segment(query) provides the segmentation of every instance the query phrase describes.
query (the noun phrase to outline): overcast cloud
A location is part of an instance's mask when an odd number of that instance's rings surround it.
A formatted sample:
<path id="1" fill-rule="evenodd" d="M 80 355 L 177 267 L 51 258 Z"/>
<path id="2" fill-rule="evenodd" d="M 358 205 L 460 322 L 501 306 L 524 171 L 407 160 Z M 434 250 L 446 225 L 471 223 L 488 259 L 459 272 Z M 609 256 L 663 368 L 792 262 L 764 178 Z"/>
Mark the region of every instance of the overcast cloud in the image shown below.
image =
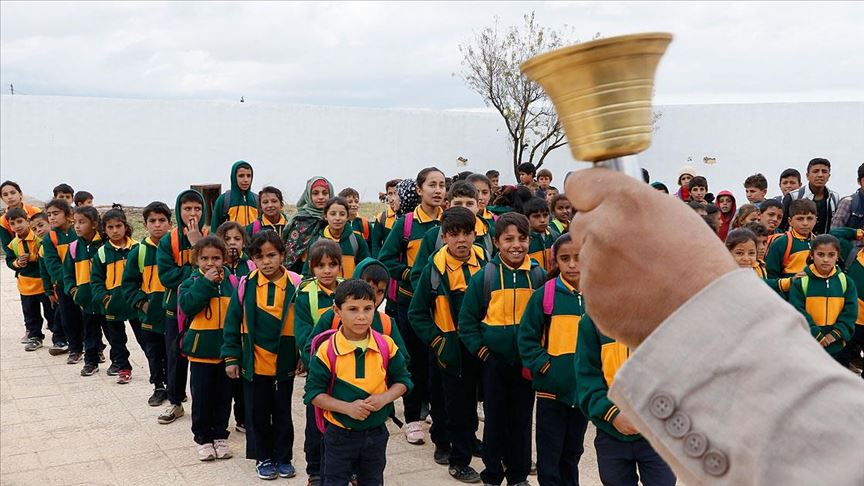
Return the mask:
<path id="1" fill-rule="evenodd" d="M 322 3 L 104 3 L 4 2 L 0 3 L 0 82 L 6 95 L 12 82 L 18 94 L 167 99 L 239 99 L 351 106 L 446 109 L 482 107 L 482 100 L 451 74 L 460 70 L 459 46 L 499 15 L 502 25 L 520 23 L 522 15 L 535 9 L 538 21 L 551 27 L 573 26 L 577 36 L 588 40 L 596 31 L 608 36 L 643 31 L 669 31 L 677 36 L 659 69 L 656 103 L 864 100 L 864 4 L 859 2 L 669 3 Z"/>

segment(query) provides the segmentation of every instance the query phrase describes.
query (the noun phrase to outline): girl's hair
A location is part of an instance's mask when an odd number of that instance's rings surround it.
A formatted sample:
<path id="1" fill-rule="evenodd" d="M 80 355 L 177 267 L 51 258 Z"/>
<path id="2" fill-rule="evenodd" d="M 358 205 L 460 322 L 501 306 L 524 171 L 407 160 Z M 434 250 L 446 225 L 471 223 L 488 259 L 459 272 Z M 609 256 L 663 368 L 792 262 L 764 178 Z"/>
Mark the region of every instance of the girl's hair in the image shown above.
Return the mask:
<path id="1" fill-rule="evenodd" d="M 348 202 L 346 198 L 340 196 L 336 196 L 329 199 L 326 203 L 323 210 L 325 217 L 332 205 L 340 205 L 344 207 L 347 213 L 349 210 L 349 206 Z"/>
<path id="2" fill-rule="evenodd" d="M 216 234 L 218 238 L 224 242 L 226 233 L 232 229 L 238 231 L 241 235 L 243 248 L 247 247 L 248 241 L 248 235 L 243 227 L 239 223 L 232 221 L 226 221 L 221 224 L 217 229 Z"/>
<path id="3" fill-rule="evenodd" d="M 738 210 L 738 215 L 734 220 L 732 226 L 734 228 L 738 228 L 743 226 L 746 217 L 753 213 L 759 213 L 759 208 L 752 204 L 746 204 L 741 206 Z"/>
<path id="4" fill-rule="evenodd" d="M 730 252 L 737 246 L 748 241 L 752 241 L 757 248 L 758 246 L 758 238 L 754 232 L 745 228 L 736 228 L 729 232 L 725 241 L 725 246 Z"/>
<path id="5" fill-rule="evenodd" d="M 423 169 L 417 174 L 416 181 L 416 185 L 419 190 L 424 184 L 426 180 L 430 173 L 435 172 L 441 173 L 443 177 L 445 173 L 436 167 L 428 167 Z"/>
<path id="6" fill-rule="evenodd" d="M 836 250 L 839 256 L 841 249 L 839 240 L 835 236 L 828 234 L 817 235 L 812 241 L 811 244 L 811 253 L 816 250 L 820 246 L 828 245 L 833 246 Z"/>
<path id="7" fill-rule="evenodd" d="M 6 185 L 14 187 L 20 194 L 22 192 L 20 186 L 16 182 L 9 180 L 5 180 L 7 181 L 3 181 L 0 185 L 0 192 Z"/>
<path id="8" fill-rule="evenodd" d="M 282 191 L 272 186 L 265 186 L 260 190 L 258 194 L 260 199 L 264 194 L 272 194 L 276 196 L 280 202 L 280 203 L 284 203 Z"/>
<path id="9" fill-rule="evenodd" d="M 97 230 L 101 232 L 102 227 L 100 221 L 100 216 L 98 212 L 94 207 L 90 206 L 81 206 L 74 208 L 74 215 L 81 215 L 87 218 L 93 223 Z"/>
<path id="10" fill-rule="evenodd" d="M 125 237 L 130 238 L 133 233 L 133 227 L 128 222 L 125 212 L 121 209 L 110 209 L 101 218 L 101 222 L 99 230 L 102 235 L 106 235 L 106 226 L 109 220 L 118 220 L 122 222 L 126 228 Z"/>
<path id="11" fill-rule="evenodd" d="M 252 237 L 251 242 L 249 243 L 247 252 L 250 258 L 254 258 L 261 255 L 262 251 L 261 249 L 265 243 L 271 243 L 281 255 L 285 255 L 285 246 L 280 236 L 274 231 L 261 231 Z"/>
<path id="12" fill-rule="evenodd" d="M 550 212 L 554 213 L 555 208 L 558 203 L 563 200 L 569 202 L 565 194 L 560 194 L 560 193 L 554 197 L 549 204 Z"/>
<path id="13" fill-rule="evenodd" d="M 505 186 L 500 195 L 494 200 L 493 205 L 498 206 L 506 206 L 510 207 L 516 212 L 523 213 L 524 204 L 532 198 L 535 197 L 531 190 L 524 186 Z"/>
<path id="14" fill-rule="evenodd" d="M 564 233 L 554 241 L 551 251 L 552 268 L 547 275 L 547 281 L 557 278 L 560 274 L 560 269 L 557 263 L 557 256 L 562 245 L 573 242 L 570 233 Z"/>
<path id="15" fill-rule="evenodd" d="M 330 258 L 341 266 L 342 253 L 339 244 L 332 240 L 324 238 L 319 238 L 312 246 L 309 251 L 309 267 L 310 271 L 321 264 L 321 263 L 325 256 Z"/>
<path id="16" fill-rule="evenodd" d="M 348 187 L 339 192 L 338 195 L 340 197 L 346 198 L 350 197 L 354 197 L 358 199 L 360 198 L 359 192 L 355 189 L 350 187 Z"/>
<path id="17" fill-rule="evenodd" d="M 64 199 L 55 198 L 49 201 L 46 205 L 46 210 L 52 207 L 62 210 L 66 216 L 70 216 L 72 213 L 72 209 L 68 202 Z"/>
<path id="18" fill-rule="evenodd" d="M 34 221 L 40 219 L 41 219 L 47 222 L 48 220 L 48 215 L 43 211 L 39 211 L 41 212 L 36 213 L 31 216 L 30 215 L 29 221 Z"/>
<path id="19" fill-rule="evenodd" d="M 502 214 L 494 224 L 495 232 L 495 239 L 498 240 L 503 233 L 511 226 L 515 226 L 520 234 L 527 237 L 529 236 L 530 226 L 528 218 L 522 214 L 514 212 Z"/>
<path id="20" fill-rule="evenodd" d="M 211 235 L 201 238 L 193 247 L 193 254 L 192 259 L 196 263 L 200 253 L 203 249 L 210 248 L 215 248 L 221 251 L 223 259 L 227 258 L 227 248 L 223 240 L 216 236 Z"/>
<path id="21" fill-rule="evenodd" d="M 760 237 L 770 236 L 771 232 L 763 225 L 757 221 L 747 223 L 741 227 L 748 229 L 754 233 L 757 237 L 762 238 Z"/>
<path id="22" fill-rule="evenodd" d="M 484 183 L 490 191 L 492 187 L 490 179 L 483 174 L 475 173 L 467 177 L 466 181 L 473 184 L 477 182 Z"/>

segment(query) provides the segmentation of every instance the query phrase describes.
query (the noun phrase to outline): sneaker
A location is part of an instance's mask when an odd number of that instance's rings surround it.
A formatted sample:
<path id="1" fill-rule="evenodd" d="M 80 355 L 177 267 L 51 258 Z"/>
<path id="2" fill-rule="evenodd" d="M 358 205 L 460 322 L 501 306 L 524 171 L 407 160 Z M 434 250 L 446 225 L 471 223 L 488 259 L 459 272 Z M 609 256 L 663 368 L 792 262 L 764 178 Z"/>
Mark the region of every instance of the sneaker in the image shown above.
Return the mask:
<path id="1" fill-rule="evenodd" d="M 213 445 L 217 459 L 227 459 L 232 457 L 232 453 L 229 445 L 227 439 L 217 439 L 213 441 Z"/>
<path id="2" fill-rule="evenodd" d="M 205 444 L 201 444 L 197 445 L 197 451 L 198 457 L 200 461 L 213 461 L 216 457 L 216 452 L 212 443 Z"/>
<path id="3" fill-rule="evenodd" d="M 246 429 L 245 424 L 241 423 L 236 423 L 235 426 L 235 431 L 236 431 L 240 433 L 246 433 Z M 277 467 L 278 469 L 278 464 Z"/>
<path id="4" fill-rule="evenodd" d="M 25 331 L 25 333 L 21 339 L 19 340 L 20 344 L 28 344 L 30 341 L 30 339 L 27 333 Z"/>
<path id="5" fill-rule="evenodd" d="M 461 466 L 450 466 L 448 470 L 450 476 L 459 481 L 465 483 L 475 483 L 480 482 L 481 478 L 479 473 L 476 470 L 469 466 L 459 467 Z"/>
<path id="6" fill-rule="evenodd" d="M 83 358 L 81 353 L 70 352 L 67 359 L 67 364 L 72 365 L 79 363 L 82 359 Z"/>
<path id="7" fill-rule="evenodd" d="M 80 372 L 81 376 L 91 376 L 96 373 L 99 369 L 98 364 L 93 364 L 85 363 L 85 364 Z"/>
<path id="8" fill-rule="evenodd" d="M 106 372 L 107 376 L 116 376 L 119 374 L 120 370 L 119 366 L 116 365 L 112 363 L 108 368 Z M 104 363 L 104 358 L 100 356 L 100 363 Z"/>
<path id="9" fill-rule="evenodd" d="M 483 451 L 482 441 L 476 438 L 473 440 L 472 455 L 473 457 L 482 458 L 482 449 Z"/>
<path id="10" fill-rule="evenodd" d="M 281 463 L 276 465 L 276 469 L 279 476 L 283 478 L 290 478 L 296 476 L 296 470 L 293 465 L 289 462 L 290 463 Z"/>
<path id="11" fill-rule="evenodd" d="M 123 370 L 119 370 L 118 374 L 117 383 L 118 384 L 128 384 L 131 380 L 131 370 L 129 369 L 125 369 Z"/>
<path id="12" fill-rule="evenodd" d="M 318 475 L 310 475 L 307 481 L 307 486 L 321 486 L 321 477 Z"/>
<path id="13" fill-rule="evenodd" d="M 98 360 L 100 364 L 101 364 L 106 362 L 106 358 L 104 352 L 102 351 L 101 350 L 98 354 Z"/>
<path id="14" fill-rule="evenodd" d="M 167 399 L 167 391 L 163 388 L 156 388 L 148 401 L 148 406 L 154 407 L 161 406 Z"/>
<path id="15" fill-rule="evenodd" d="M 62 343 L 57 343 L 53 344 L 51 348 L 49 348 L 49 355 L 56 356 L 68 353 L 68 344 L 64 342 L 60 342 Z"/>
<path id="16" fill-rule="evenodd" d="M 43 347 L 42 340 L 38 338 L 31 338 L 25 346 L 25 351 L 31 352 Z"/>
<path id="17" fill-rule="evenodd" d="M 182 405 L 175 405 L 171 404 L 157 419 L 158 423 L 163 424 L 169 424 L 173 422 L 177 419 L 183 416 L 185 412 Z"/>
<path id="18" fill-rule="evenodd" d="M 280 477 L 276 468 L 270 460 L 265 460 L 263 461 L 259 461 L 256 465 L 256 469 L 257 475 L 259 479 L 268 480 L 272 480 Z"/>
<path id="19" fill-rule="evenodd" d="M 410 444 L 417 445 L 421 445 L 425 443 L 425 434 L 422 428 L 422 422 L 412 422 L 405 425 L 405 431 L 406 439 Z"/>
<path id="20" fill-rule="evenodd" d="M 434 462 L 440 465 L 449 465 L 450 446 L 443 446 L 435 445 L 434 456 Z"/>

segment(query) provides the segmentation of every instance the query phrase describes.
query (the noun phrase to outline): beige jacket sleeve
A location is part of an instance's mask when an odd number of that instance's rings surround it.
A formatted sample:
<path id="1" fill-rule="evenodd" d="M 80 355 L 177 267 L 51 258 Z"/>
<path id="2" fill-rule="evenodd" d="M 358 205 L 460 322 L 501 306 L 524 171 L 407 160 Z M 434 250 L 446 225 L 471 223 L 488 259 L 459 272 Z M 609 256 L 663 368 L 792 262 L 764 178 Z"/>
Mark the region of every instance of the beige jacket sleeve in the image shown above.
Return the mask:
<path id="1" fill-rule="evenodd" d="M 686 485 L 864 485 L 864 382 L 834 361 L 810 335 L 804 318 L 748 270 L 738 270 L 722 277 L 685 303 L 640 345 L 616 376 L 609 397 L 636 426 Z"/>

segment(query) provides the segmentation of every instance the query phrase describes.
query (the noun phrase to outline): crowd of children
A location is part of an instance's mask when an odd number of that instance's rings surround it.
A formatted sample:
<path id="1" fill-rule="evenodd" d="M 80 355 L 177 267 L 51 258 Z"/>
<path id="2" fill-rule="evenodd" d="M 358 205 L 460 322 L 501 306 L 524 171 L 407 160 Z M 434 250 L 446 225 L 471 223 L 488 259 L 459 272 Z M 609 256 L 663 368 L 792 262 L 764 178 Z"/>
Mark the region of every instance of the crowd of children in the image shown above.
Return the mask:
<path id="1" fill-rule="evenodd" d="M 569 236 L 570 203 L 552 184 L 553 173 L 522 163 L 517 186 L 498 186 L 499 173 L 446 175 L 435 167 L 425 168 L 413 178 L 387 181 L 382 197 L 388 207 L 374 220 L 359 216 L 360 194 L 350 187 L 337 193 L 325 177 L 310 178 L 291 218 L 285 218 L 282 191 L 269 185 L 253 192 L 253 167 L 240 160 L 231 169 L 230 188 L 209 207 L 201 193 L 189 189 L 178 194 L 174 210 L 156 200 L 143 209 L 144 234 L 138 242 L 121 207 L 98 213 L 91 194 L 60 183 L 44 210 L 25 204 L 19 184 L 6 180 L 0 188 L 7 211 L 0 219 L 0 237 L 8 266 L 16 273 L 24 318 L 24 351 L 43 348 L 43 319 L 52 335 L 51 356 L 66 355 L 68 365 L 82 363 L 81 376 L 97 374 L 109 347 L 107 372 L 123 385 L 132 379 L 126 322 L 147 357 L 152 406 L 170 405 L 156 420 L 167 425 L 185 415 L 187 380 L 191 391 L 191 428 L 200 461 L 232 458 L 228 440 L 232 403 L 236 431 L 246 433 L 245 457 L 255 460 L 258 478 L 294 477 L 292 399 L 295 379 L 305 377 L 304 455 L 310 485 L 383 484 L 389 420 L 401 427 L 409 444 L 425 444 L 427 420 L 436 463 L 446 466 L 453 479 L 468 483 L 524 485 L 535 472 L 541 485 L 577 485 L 587 423 L 596 425 L 595 447 L 600 478 L 607 485 L 675 485 L 676 476 L 606 394 L 631 350 L 599 332 L 586 312 L 580 290 L 579 249 Z M 800 172 L 790 168 L 780 175 L 781 196 L 767 199 L 767 180 L 759 173 L 744 180 L 747 204 L 740 206 L 730 190 L 711 195 L 707 179 L 688 166 L 680 171 L 674 196 L 693 207 L 726 245 L 739 267 L 751 269 L 805 316 L 816 341 L 839 362 L 860 374 L 864 327 L 864 230 L 864 163 L 858 170 L 860 190 L 843 200 L 826 188 L 831 162 L 813 158 L 802 186 Z M 397 418 L 393 402 L 402 398 L 404 415 Z M 474 456 L 483 459 L 480 473 L 470 465 Z M 669 193 L 667 186 L 655 181 L 654 188 Z"/>

